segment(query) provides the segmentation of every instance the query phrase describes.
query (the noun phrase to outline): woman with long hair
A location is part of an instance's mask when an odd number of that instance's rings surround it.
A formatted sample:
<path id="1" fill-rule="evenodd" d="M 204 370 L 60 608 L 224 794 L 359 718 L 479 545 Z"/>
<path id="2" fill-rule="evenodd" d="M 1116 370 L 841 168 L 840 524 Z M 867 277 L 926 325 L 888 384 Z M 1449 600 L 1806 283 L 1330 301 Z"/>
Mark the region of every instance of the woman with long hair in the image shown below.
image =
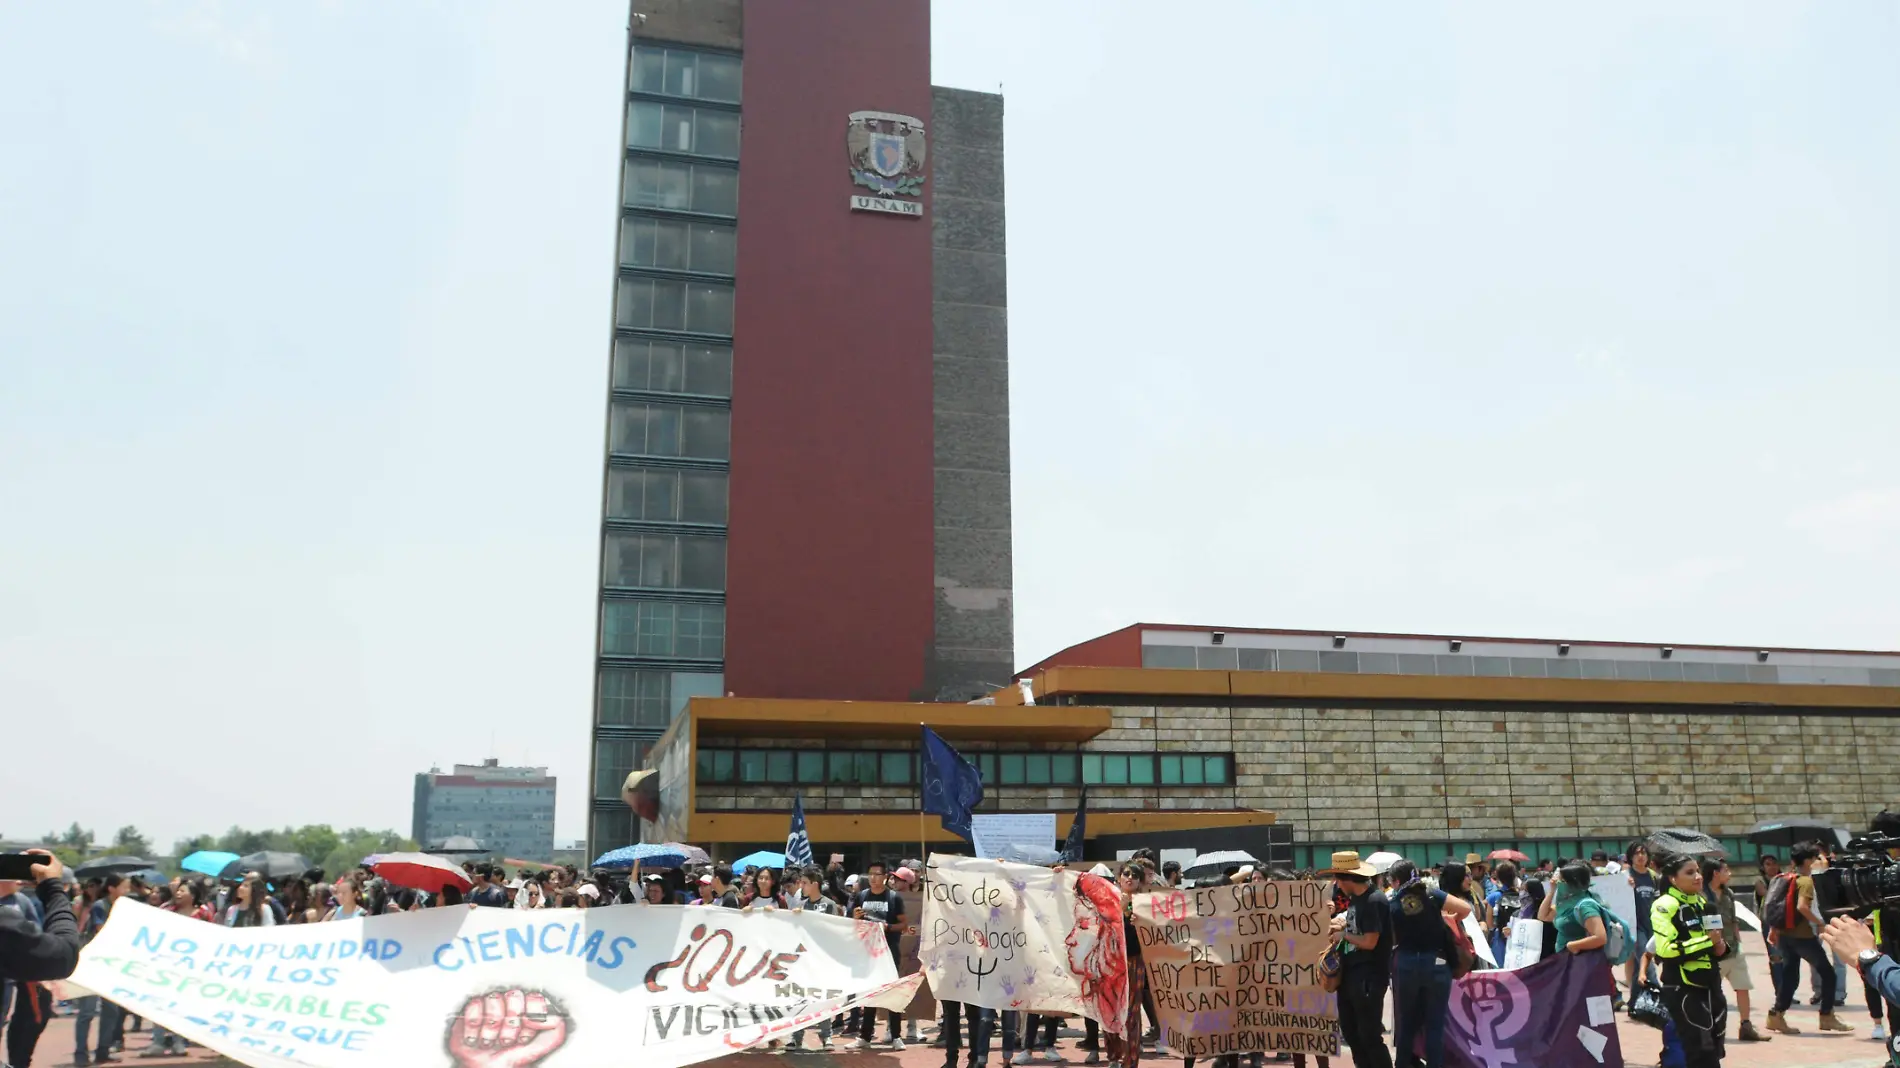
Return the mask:
<path id="1" fill-rule="evenodd" d="M 1124 901 L 1139 890 L 1146 876 L 1140 865 L 1132 861 L 1122 864 L 1118 877 L 1120 889 L 1098 876 L 1083 874 L 1076 882 L 1075 924 L 1066 940 L 1070 970 L 1080 978 L 1083 997 L 1091 1000 L 1107 1034 L 1108 1063 L 1123 1068 L 1137 1068 L 1141 1051 L 1141 1004 L 1146 972 L 1141 965 L 1139 942 L 1133 933 L 1132 910 L 1124 910 Z"/>
<path id="2" fill-rule="evenodd" d="M 1447 861 L 1441 868 L 1440 887 L 1434 890 L 1412 871 L 1404 872 L 1404 880 L 1393 891 L 1389 904 L 1393 935 L 1395 1044 L 1399 1064 L 1416 1064 L 1415 1041 L 1422 1037 L 1425 1068 L 1443 1068 L 1444 1042 L 1452 983 L 1450 961 L 1453 950 L 1448 922 L 1459 923 L 1472 912 L 1465 865 Z"/>
<path id="3" fill-rule="evenodd" d="M 1702 868 L 1694 856 L 1668 856 L 1655 870 L 1664 889 L 1655 898 L 1650 917 L 1655 957 L 1662 962 L 1662 990 L 1688 1068 L 1719 1068 L 1724 1055 L 1727 1009 L 1718 961 L 1729 953 L 1718 910 L 1704 895 Z"/>
<path id="4" fill-rule="evenodd" d="M 285 888 L 282 900 L 287 924 L 299 924 L 308 922 L 307 914 L 309 907 L 309 887 L 300 879 L 295 879 Z"/>
<path id="5" fill-rule="evenodd" d="M 335 907 L 328 910 L 322 918 L 325 921 L 339 921 L 356 919 L 366 917 L 370 913 L 360 903 L 358 885 L 349 879 L 340 879 L 334 884 L 333 891 L 336 901 Z"/>
<path id="6" fill-rule="evenodd" d="M 250 873 L 237 886 L 233 895 L 233 903 L 226 908 L 222 923 L 229 927 L 267 927 L 276 925 L 275 916 L 266 901 L 268 893 L 263 877 L 256 873 Z"/>
<path id="7" fill-rule="evenodd" d="M 767 909 L 785 909 L 790 908 L 779 885 L 779 874 L 774 868 L 761 867 L 749 878 L 750 892 L 742 897 L 742 910 L 756 906 Z"/>

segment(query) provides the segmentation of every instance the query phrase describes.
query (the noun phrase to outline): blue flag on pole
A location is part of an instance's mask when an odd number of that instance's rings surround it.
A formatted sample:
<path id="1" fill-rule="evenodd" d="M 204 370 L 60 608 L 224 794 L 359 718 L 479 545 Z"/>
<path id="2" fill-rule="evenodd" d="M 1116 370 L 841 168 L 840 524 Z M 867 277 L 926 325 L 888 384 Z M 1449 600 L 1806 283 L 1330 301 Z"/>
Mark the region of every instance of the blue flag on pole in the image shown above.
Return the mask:
<path id="1" fill-rule="evenodd" d="M 808 832 L 800 793 L 795 796 L 789 832 L 784 851 L 787 865 L 809 866 L 814 864 L 815 860 Z"/>
<path id="2" fill-rule="evenodd" d="M 1080 861 L 1083 857 L 1086 821 L 1086 784 L 1081 790 L 1078 806 L 1071 828 L 1062 848 L 1062 857 L 1065 862 L 1072 863 Z"/>
<path id="3" fill-rule="evenodd" d="M 983 787 L 978 769 L 927 726 L 922 731 L 922 812 L 940 815 L 944 829 L 970 841 L 972 811 L 983 799 Z"/>

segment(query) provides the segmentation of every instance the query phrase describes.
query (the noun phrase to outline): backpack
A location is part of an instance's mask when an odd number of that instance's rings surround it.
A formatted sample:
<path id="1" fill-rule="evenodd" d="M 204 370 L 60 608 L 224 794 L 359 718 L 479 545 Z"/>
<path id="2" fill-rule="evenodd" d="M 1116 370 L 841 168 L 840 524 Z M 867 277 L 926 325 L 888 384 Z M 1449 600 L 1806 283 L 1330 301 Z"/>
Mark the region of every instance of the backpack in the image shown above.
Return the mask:
<path id="1" fill-rule="evenodd" d="M 1606 935 L 1603 951 L 1610 965 L 1622 965 L 1632 957 L 1636 949 L 1636 939 L 1630 925 L 1598 898 Z"/>
<path id="2" fill-rule="evenodd" d="M 1776 875 L 1771 883 L 1762 910 L 1762 920 L 1770 930 L 1785 931 L 1794 927 L 1799 919 L 1796 909 L 1796 895 L 1794 891 L 1797 873 L 1789 872 Z"/>
<path id="3" fill-rule="evenodd" d="M 1506 895 L 1501 895 L 1493 910 L 1493 922 L 1495 927 L 1501 931 L 1513 922 L 1521 907 L 1521 899 L 1517 893 Z"/>

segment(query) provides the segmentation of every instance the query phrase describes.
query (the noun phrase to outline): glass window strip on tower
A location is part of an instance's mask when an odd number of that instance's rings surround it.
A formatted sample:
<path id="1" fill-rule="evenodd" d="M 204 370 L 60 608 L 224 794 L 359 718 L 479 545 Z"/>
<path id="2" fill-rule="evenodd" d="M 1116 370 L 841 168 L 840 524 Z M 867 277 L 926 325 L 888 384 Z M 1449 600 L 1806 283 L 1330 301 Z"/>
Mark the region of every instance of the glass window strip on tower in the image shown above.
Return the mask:
<path id="1" fill-rule="evenodd" d="M 626 774 L 641 767 L 653 743 L 693 697 L 723 693 L 727 504 L 736 266 L 742 63 L 739 55 L 660 41 L 634 40 L 629 53 L 625 106 L 626 119 L 602 512 L 599 628 L 589 847 L 597 851 L 630 843 L 639 829 L 617 794 Z"/>

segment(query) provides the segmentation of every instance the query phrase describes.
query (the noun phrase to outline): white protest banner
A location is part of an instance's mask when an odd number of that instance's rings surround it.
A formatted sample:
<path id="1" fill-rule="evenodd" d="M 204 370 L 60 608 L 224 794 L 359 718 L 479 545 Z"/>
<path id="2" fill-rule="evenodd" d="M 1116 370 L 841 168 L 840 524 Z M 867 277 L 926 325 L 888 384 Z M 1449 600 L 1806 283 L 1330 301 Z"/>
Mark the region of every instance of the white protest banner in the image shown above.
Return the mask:
<path id="1" fill-rule="evenodd" d="M 1738 921 L 1747 925 L 1750 929 L 1758 931 L 1762 930 L 1761 920 L 1748 906 L 1740 901 L 1736 901 L 1735 905 Z"/>
<path id="2" fill-rule="evenodd" d="M 623 1063 L 636 1048 L 642 1068 L 679 1068 L 789 1034 L 856 1004 L 901 1008 L 912 998 L 918 978 L 898 979 L 879 926 L 815 913 L 674 906 L 622 906 L 580 910 L 518 910 L 456 907 L 322 924 L 234 929 L 189 919 L 123 898 L 82 956 L 73 980 L 148 1019 L 244 1064 L 267 1068 L 340 1068 L 387 1065 L 495 1068 Z"/>
<path id="3" fill-rule="evenodd" d="M 989 859 L 931 854 L 927 865 L 919 953 L 936 999 L 996 1009 L 1041 1011 L 1096 1019 L 1110 1034 L 1121 1034 L 1128 1012 L 1127 958 L 1119 892 L 1108 879 Z"/>
<path id="4" fill-rule="evenodd" d="M 1056 816 L 1052 813 L 1037 814 L 1007 813 L 1003 814 L 976 814 L 971 817 L 972 843 L 978 856 L 993 859 L 1001 858 L 1011 844 L 1022 844 L 1049 849 L 1054 847 L 1056 839 Z"/>
<path id="5" fill-rule="evenodd" d="M 1634 931 L 1640 924 L 1636 911 L 1634 891 L 1629 882 L 1628 873 L 1618 873 L 1592 876 L 1591 889 L 1602 902 Z"/>
<path id="6" fill-rule="evenodd" d="M 1321 989 L 1317 962 L 1328 946 L 1327 883 L 1308 880 L 1223 885 L 1136 895 L 1133 913 L 1140 951 L 1164 1042 L 1183 1058 L 1200 1058 L 1247 1052 L 1338 1053 L 1337 996 Z"/>
<path id="7" fill-rule="evenodd" d="M 1503 968 L 1507 970 L 1518 969 L 1538 962 L 1542 955 L 1542 938 L 1544 923 L 1535 919 L 1529 919 L 1521 916 L 1513 920 L 1511 935 L 1506 947 Z"/>

